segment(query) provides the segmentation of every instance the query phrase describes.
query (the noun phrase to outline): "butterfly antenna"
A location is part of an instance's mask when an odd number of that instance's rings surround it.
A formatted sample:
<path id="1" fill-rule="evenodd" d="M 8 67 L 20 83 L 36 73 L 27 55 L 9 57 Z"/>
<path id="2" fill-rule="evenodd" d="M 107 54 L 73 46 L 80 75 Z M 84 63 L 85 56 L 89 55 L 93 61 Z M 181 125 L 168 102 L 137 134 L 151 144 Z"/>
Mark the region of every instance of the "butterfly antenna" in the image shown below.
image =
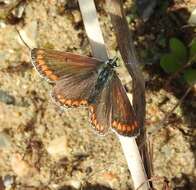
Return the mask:
<path id="1" fill-rule="evenodd" d="M 113 58 L 114 63 L 115 62 L 119 59 L 116 55 L 114 58 Z"/>
<path id="2" fill-rule="evenodd" d="M 111 64 L 115 66 L 115 67 L 119 66 L 117 63 L 118 58 L 119 59 L 116 55 L 112 60 Z"/>
<path id="3" fill-rule="evenodd" d="M 33 49 L 31 48 L 30 47 L 25 41 L 22 37 L 19 30 L 15 27 L 15 29 L 19 36 L 24 45 L 31 51 Z"/>
<path id="4" fill-rule="evenodd" d="M 116 55 L 114 58 L 115 61 L 118 61 L 118 57 Z"/>

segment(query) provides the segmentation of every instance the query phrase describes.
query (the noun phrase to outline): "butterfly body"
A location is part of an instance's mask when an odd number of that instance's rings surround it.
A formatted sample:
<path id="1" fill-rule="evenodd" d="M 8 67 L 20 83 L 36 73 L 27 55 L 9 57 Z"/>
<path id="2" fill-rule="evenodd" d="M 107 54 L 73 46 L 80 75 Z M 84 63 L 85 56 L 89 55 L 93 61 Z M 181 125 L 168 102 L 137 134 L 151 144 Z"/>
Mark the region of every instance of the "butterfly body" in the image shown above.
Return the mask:
<path id="1" fill-rule="evenodd" d="M 32 62 L 39 74 L 55 85 L 51 93 L 54 100 L 62 106 L 69 107 L 77 107 L 84 106 L 89 108 L 90 116 L 90 120 L 93 127 L 99 134 L 105 134 L 111 128 L 121 135 L 130 136 L 134 136 L 138 134 L 139 130 L 134 111 L 131 105 L 124 89 L 114 69 L 117 65 L 116 62 L 117 58 L 111 59 L 105 62 L 97 59 L 70 53 L 43 49 L 33 49 L 31 53 Z"/>
<path id="2" fill-rule="evenodd" d="M 116 60 L 118 59 L 114 58 L 104 62 L 103 63 L 98 70 L 98 75 L 97 80 L 95 86 L 95 87 L 89 98 L 89 103 L 93 103 L 94 102 L 95 104 L 96 97 L 101 93 L 105 86 L 106 84 L 107 86 L 108 81 L 112 79 L 112 76 L 114 72 L 114 68 L 118 65 L 116 65 Z"/>

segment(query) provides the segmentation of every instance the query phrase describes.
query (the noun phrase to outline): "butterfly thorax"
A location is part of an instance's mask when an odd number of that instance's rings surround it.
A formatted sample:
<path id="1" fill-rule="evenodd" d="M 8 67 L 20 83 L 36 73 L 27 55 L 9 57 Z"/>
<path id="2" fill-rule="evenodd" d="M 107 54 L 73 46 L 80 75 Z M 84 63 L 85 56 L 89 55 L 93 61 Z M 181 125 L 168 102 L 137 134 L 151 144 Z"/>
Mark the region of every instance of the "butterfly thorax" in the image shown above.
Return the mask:
<path id="1" fill-rule="evenodd" d="M 95 87 L 92 93 L 89 98 L 89 102 L 91 103 L 95 101 L 96 98 L 101 92 L 107 83 L 112 77 L 114 71 L 113 69 L 117 66 L 116 62 L 117 58 L 113 58 L 115 59 L 110 59 L 102 64 L 98 70 L 98 77 L 96 82 Z"/>

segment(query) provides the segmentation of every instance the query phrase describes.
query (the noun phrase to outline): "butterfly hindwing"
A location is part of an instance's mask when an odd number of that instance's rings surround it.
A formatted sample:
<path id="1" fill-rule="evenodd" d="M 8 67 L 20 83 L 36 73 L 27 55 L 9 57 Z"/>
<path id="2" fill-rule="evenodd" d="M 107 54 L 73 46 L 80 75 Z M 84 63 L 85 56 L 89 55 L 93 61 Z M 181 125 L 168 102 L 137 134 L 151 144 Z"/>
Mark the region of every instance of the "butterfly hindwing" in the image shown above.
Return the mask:
<path id="1" fill-rule="evenodd" d="M 55 101 L 56 102 L 63 106 L 68 107 L 88 106 L 88 100 L 91 93 L 94 89 L 95 84 L 97 79 L 97 74 L 94 70 L 90 72 L 86 72 L 82 73 L 83 72 L 77 73 L 71 73 L 62 77 L 61 78 L 61 79 L 56 82 L 55 87 L 54 87 L 52 92 L 52 96 Z"/>
<path id="2" fill-rule="evenodd" d="M 137 135 L 139 128 L 138 123 L 137 125 L 135 114 L 131 104 L 126 94 L 126 92 L 120 80 L 116 74 L 114 72 L 111 84 L 111 91 L 112 111 L 112 128 L 118 133 L 122 135 L 128 136 L 132 136 Z"/>
<path id="3" fill-rule="evenodd" d="M 92 126 L 98 133 L 103 135 L 106 134 L 106 133 L 111 126 L 111 121 L 112 107 L 110 95 L 111 85 L 110 86 L 111 81 L 109 79 L 98 96 L 96 96 L 94 100 L 90 104 L 89 108 L 90 114 L 90 121 L 92 125 Z"/>
<path id="4" fill-rule="evenodd" d="M 95 71 L 96 69 L 102 62 L 99 60 L 85 56 L 78 55 L 70 53 L 53 50 L 45 49 L 36 49 L 36 48 L 31 51 L 31 56 L 32 62 L 39 74 L 46 79 L 51 82 L 55 82 L 61 78 L 63 76 L 69 75 L 71 74 L 86 73 L 90 72 L 93 70 Z"/>

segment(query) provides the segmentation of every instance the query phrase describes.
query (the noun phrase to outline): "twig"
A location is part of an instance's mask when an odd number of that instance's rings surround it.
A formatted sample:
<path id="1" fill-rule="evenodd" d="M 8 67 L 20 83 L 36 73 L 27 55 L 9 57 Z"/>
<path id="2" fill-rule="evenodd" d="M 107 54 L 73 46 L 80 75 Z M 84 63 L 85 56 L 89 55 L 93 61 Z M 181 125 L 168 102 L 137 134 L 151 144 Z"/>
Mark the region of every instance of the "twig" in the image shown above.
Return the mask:
<path id="1" fill-rule="evenodd" d="M 19 37 L 22 42 L 23 44 L 24 42 L 24 44 L 29 50 L 30 52 L 32 49 L 25 41 L 21 35 L 20 31 L 15 27 L 16 32 L 18 33 Z"/>
<path id="2" fill-rule="evenodd" d="M 165 183 L 167 179 L 164 177 L 155 176 L 147 180 L 147 181 L 140 185 L 136 190 L 140 190 L 141 188 L 145 183 L 147 183 L 147 182 L 152 182 L 152 181 L 160 181 L 160 180 L 163 180 L 164 186 L 166 186 L 166 188 L 163 187 L 163 190 L 169 190 L 169 188 L 167 184 L 165 185 Z M 167 188 L 167 189 L 166 189 Z"/>
<path id="3" fill-rule="evenodd" d="M 108 59 L 107 51 L 104 42 L 103 38 L 96 13 L 95 5 L 93 0 L 78 0 L 83 19 L 86 32 L 90 42 L 92 49 L 94 58 L 95 57 L 104 60 Z M 139 152 L 135 139 L 135 137 L 125 137 L 118 135 L 120 141 L 128 164 L 129 169 L 131 173 L 134 184 L 135 189 L 140 186 L 143 182 L 147 181 L 146 173 L 145 172 Z M 148 190 L 149 188 L 148 183 L 146 183 L 146 184 L 142 186 L 141 190 Z"/>

